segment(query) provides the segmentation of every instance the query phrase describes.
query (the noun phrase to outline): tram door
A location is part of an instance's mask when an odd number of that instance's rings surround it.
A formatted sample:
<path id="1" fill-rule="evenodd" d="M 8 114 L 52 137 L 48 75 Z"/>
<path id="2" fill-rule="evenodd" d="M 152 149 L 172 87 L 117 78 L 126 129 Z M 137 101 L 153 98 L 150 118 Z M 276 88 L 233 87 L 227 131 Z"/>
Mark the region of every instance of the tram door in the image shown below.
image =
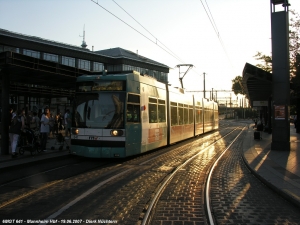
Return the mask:
<path id="1" fill-rule="evenodd" d="M 141 145 L 141 133 L 140 108 L 140 95 L 136 94 L 132 94 L 128 93 L 127 103 L 126 118 L 126 156 L 128 156 L 140 153 Z"/>

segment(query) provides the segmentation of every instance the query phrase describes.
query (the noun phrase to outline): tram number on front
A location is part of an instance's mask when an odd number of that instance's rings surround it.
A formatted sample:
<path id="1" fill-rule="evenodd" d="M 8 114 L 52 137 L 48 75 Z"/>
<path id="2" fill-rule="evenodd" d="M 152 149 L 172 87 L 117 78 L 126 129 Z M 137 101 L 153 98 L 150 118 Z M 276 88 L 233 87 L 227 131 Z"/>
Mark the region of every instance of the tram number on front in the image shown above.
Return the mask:
<path id="1" fill-rule="evenodd" d="M 89 140 L 98 140 L 99 137 L 95 136 L 89 136 Z"/>

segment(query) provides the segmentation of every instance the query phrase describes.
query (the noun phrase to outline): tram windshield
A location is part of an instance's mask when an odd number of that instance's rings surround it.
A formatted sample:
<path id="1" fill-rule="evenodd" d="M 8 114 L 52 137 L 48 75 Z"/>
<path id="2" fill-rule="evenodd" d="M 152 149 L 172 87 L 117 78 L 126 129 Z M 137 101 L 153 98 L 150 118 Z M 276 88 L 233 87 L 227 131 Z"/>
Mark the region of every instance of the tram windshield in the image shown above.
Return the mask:
<path id="1" fill-rule="evenodd" d="M 124 114 L 125 92 L 103 92 L 93 93 L 89 93 L 81 93 L 76 96 L 76 104 L 74 108 L 73 127 L 82 128 L 112 128 L 110 129 L 124 128 Z"/>

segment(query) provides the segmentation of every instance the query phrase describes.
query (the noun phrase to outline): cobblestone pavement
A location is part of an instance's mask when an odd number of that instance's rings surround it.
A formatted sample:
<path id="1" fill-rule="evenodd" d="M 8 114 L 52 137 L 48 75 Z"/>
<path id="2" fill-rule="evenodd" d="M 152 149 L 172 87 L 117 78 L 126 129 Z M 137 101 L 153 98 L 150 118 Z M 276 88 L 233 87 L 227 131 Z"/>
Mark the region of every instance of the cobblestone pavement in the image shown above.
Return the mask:
<path id="1" fill-rule="evenodd" d="M 217 132 L 204 137 L 199 138 L 192 144 L 184 144 L 175 146 L 175 149 L 152 160 L 144 164 L 139 164 L 147 159 L 147 157 L 137 157 L 136 159 L 123 163 L 115 167 L 119 170 L 114 172 L 114 174 L 131 169 L 131 171 L 115 179 L 95 190 L 76 204 L 62 212 L 56 219 L 98 219 L 118 221 L 118 224 L 140 224 L 142 220 L 149 203 L 155 192 L 165 178 L 179 165 L 201 150 L 220 136 Z M 205 224 L 205 219 L 203 209 L 204 205 L 202 196 L 202 192 L 206 170 L 209 165 L 209 161 L 214 154 L 225 147 L 225 141 L 218 144 L 218 147 L 213 147 L 205 151 L 190 163 L 183 168 L 174 178 L 161 197 L 154 224 Z M 0 209 L 0 216 L 5 216 L 5 218 L 34 219 L 44 219 L 56 212 L 92 187 L 100 183 L 104 180 L 112 176 L 109 166 L 108 168 L 97 169 L 62 180 L 46 188 L 4 208 Z M 20 184 L 18 190 L 22 192 L 22 188 L 27 189 L 27 185 Z M 161 221 L 160 216 L 165 218 Z M 154 156 L 156 153 L 149 155 Z M 157 156 L 161 153 L 157 152 Z"/>
<path id="2" fill-rule="evenodd" d="M 179 224 L 186 225 L 207 224 L 207 221 L 205 211 L 205 207 L 203 194 L 206 177 L 208 171 L 214 158 L 221 153 L 221 152 L 229 142 L 230 138 L 225 141 L 219 142 L 205 150 L 189 163 L 178 173 L 175 176 L 165 190 L 160 198 L 156 208 L 156 211 L 153 217 L 152 224 L 156 225 L 173 224 L 171 225 Z M 230 136 L 232 136 L 231 140 L 235 137 L 236 133 L 235 133 Z M 197 150 L 196 146 L 194 146 L 194 150 Z"/>
<path id="3" fill-rule="evenodd" d="M 187 168 L 181 170 L 172 180 L 160 198 L 156 208 L 156 212 L 152 222 L 152 224 L 205 224 L 206 220 L 204 210 L 204 204 L 202 196 L 202 192 L 204 181 L 203 171 L 206 166 L 206 161 L 203 155 L 196 158 Z"/>
<path id="4" fill-rule="evenodd" d="M 248 170 L 243 161 L 241 153 L 243 137 L 242 136 L 237 143 L 233 144 L 224 156 L 219 162 L 214 172 L 211 187 L 211 199 L 212 209 L 218 225 L 224 224 L 228 225 L 233 224 L 245 224 L 249 225 L 254 224 L 300 224 L 300 209 L 285 200 L 280 196 L 262 183 Z"/>

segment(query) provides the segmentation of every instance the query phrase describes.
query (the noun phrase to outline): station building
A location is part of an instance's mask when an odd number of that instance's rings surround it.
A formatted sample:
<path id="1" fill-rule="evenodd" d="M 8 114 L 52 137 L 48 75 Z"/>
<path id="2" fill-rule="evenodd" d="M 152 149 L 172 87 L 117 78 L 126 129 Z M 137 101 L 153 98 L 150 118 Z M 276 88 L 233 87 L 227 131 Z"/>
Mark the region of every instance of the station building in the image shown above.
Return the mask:
<path id="1" fill-rule="evenodd" d="M 117 71 L 135 70 L 141 73 L 141 75 L 149 75 L 164 83 L 168 83 L 168 79 L 169 67 L 163 64 L 150 59 L 133 52 L 120 48 L 115 48 L 96 51 L 88 49 L 84 40 L 81 47 L 53 41 L 38 37 L 21 34 L 2 29 L 0 29 L 0 72 L 1 82 L 0 86 L 1 92 L 1 130 L 2 138 L 8 130 L 8 116 L 9 108 L 17 109 L 24 108 L 29 111 L 37 111 L 47 105 L 49 106 L 52 113 L 64 112 L 70 105 L 75 92 L 75 86 L 76 78 L 83 74 L 98 74 L 105 70 L 108 72 Z M 2 140 L 1 148 L 5 147 Z"/>
<path id="2" fill-rule="evenodd" d="M 4 73 L 9 74 L 10 79 L 9 102 L 15 108 L 21 108 L 28 107 L 28 110 L 35 110 L 45 105 L 49 105 L 53 107 L 57 105 L 68 105 L 74 93 L 75 81 L 77 76 L 83 74 L 91 74 L 105 70 L 109 72 L 114 71 L 136 70 L 142 74 L 146 74 L 154 77 L 159 81 L 167 83 L 168 79 L 169 67 L 165 65 L 132 52 L 121 48 L 115 48 L 97 51 L 92 51 L 86 48 L 86 44 L 82 47 L 70 45 L 40 38 L 16 33 L 0 29 L 0 60 L 1 78 Z M 65 76 L 70 76 L 74 79 L 65 79 Z M 65 69 L 68 74 L 63 73 Z"/>

